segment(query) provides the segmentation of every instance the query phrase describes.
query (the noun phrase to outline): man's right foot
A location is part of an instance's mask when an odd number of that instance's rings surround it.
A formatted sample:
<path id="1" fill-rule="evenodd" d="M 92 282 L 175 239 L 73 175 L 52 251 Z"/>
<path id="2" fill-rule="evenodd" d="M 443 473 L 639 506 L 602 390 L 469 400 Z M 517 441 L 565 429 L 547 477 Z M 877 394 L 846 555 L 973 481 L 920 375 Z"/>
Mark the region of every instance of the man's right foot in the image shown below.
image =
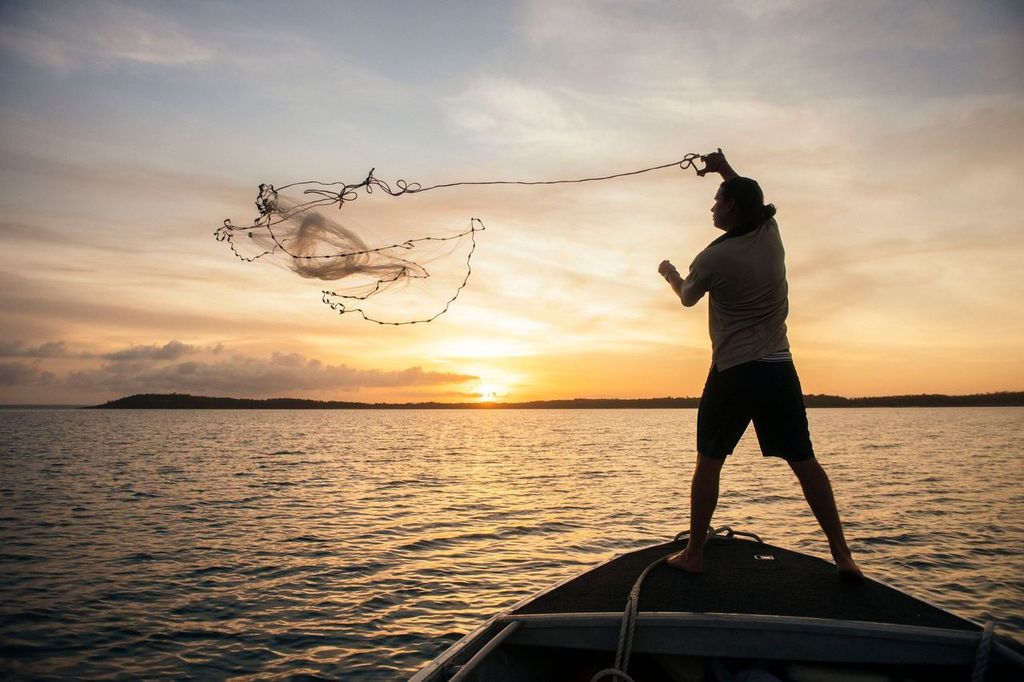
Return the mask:
<path id="1" fill-rule="evenodd" d="M 687 573 L 696 574 L 703 573 L 702 556 L 693 558 L 688 555 L 686 549 L 683 550 L 673 554 L 666 558 L 666 563 L 670 566 Z"/>
<path id="2" fill-rule="evenodd" d="M 855 562 L 849 555 L 845 557 L 836 559 L 836 563 L 838 574 L 841 579 L 856 583 L 863 582 L 864 578 L 863 574 Z"/>

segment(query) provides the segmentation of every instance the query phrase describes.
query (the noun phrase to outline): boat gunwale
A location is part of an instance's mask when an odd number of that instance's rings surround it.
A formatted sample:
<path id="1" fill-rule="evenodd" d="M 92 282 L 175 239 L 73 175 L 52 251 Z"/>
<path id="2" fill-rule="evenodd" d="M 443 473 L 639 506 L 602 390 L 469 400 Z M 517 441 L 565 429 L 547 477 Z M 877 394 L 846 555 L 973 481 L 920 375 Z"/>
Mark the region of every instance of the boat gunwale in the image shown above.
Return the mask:
<path id="1" fill-rule="evenodd" d="M 918 663 L 936 662 L 935 651 L 939 651 L 943 664 L 968 665 L 974 661 L 983 633 L 939 627 L 763 614 L 670 612 L 639 612 L 635 624 L 637 636 L 644 632 L 648 637 L 659 631 L 699 632 L 704 637 L 713 637 L 715 632 L 730 632 L 731 655 L 739 658 L 764 657 L 764 651 L 748 651 L 749 647 L 762 650 L 764 637 L 792 638 L 784 658 L 801 657 L 801 650 L 813 651 L 822 644 L 814 638 L 829 638 L 862 647 L 879 645 L 876 656 L 847 652 L 846 656 L 829 655 L 820 660 L 833 662 Z M 498 619 L 499 624 L 518 623 L 516 634 L 507 643 L 542 647 L 546 645 L 531 638 L 529 634 L 562 628 L 595 635 L 603 631 L 612 641 L 619 631 L 622 615 L 618 612 L 582 612 L 576 613 L 510 615 Z M 994 640 L 994 645 L 1016 665 L 1021 665 L 1021 655 L 1005 644 Z M 703 655 L 680 650 L 656 650 L 648 653 Z M 747 632 L 747 645 L 738 647 L 736 637 Z M 550 644 L 556 648 L 570 646 L 562 640 Z M 594 650 L 612 650 L 605 646 L 594 646 Z M 676 641 L 689 642 L 684 636 Z M 634 647 L 634 654 L 644 650 Z M 812 655 L 806 660 L 819 660 Z"/>
<path id="2" fill-rule="evenodd" d="M 854 632 L 873 632 L 880 636 L 893 635 L 934 635 L 941 639 L 949 638 L 977 642 L 980 632 L 970 630 L 867 621 L 800 616 L 714 612 L 658 611 L 638 611 L 637 626 L 645 624 L 657 625 L 674 623 L 739 626 L 744 629 L 761 629 L 765 625 L 777 626 L 781 630 L 807 629 L 824 630 L 834 629 L 835 633 Z M 604 625 L 606 621 L 617 626 L 622 620 L 622 611 L 604 612 L 572 612 L 541 614 L 504 614 L 495 618 L 496 622 L 505 624 L 521 620 L 524 624 L 533 623 L 536 628 L 545 622 L 555 625 Z"/>

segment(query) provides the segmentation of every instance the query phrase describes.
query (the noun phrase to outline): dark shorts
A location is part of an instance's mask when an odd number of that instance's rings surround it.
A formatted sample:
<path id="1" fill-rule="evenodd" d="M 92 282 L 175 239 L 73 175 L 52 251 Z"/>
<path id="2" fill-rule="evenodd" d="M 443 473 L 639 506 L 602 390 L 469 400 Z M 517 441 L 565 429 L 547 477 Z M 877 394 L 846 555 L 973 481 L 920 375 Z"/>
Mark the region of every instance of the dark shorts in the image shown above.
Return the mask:
<path id="1" fill-rule="evenodd" d="M 780 457 L 788 461 L 803 461 L 814 457 L 799 379 L 793 362 L 772 362 L 752 361 L 720 372 L 712 365 L 699 405 L 697 432 L 697 449 L 702 455 L 721 460 L 731 453 L 752 420 L 763 456 Z"/>

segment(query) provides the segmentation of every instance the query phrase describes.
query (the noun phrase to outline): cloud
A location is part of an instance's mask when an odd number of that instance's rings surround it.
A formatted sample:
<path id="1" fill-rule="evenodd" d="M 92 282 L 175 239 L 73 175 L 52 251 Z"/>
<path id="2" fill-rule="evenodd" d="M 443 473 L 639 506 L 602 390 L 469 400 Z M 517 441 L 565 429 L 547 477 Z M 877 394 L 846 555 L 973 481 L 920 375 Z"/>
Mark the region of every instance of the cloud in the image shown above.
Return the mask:
<path id="1" fill-rule="evenodd" d="M 4 341 L 0 340 L 0 357 L 22 357 L 45 358 L 61 357 L 67 354 L 66 344 L 62 341 L 52 341 L 43 343 L 37 346 L 29 347 L 25 345 L 23 341 L 18 340 Z"/>
<path id="2" fill-rule="evenodd" d="M 537 87 L 506 77 L 485 77 L 476 81 L 460 94 L 449 99 L 449 116 L 456 126 L 477 136 L 481 139 L 513 148 L 525 145 L 534 145 L 547 148 L 556 147 L 580 146 L 586 141 L 588 125 L 569 93 Z"/>
<path id="3" fill-rule="evenodd" d="M 237 184 L 200 172 L 193 168 L 183 172 L 169 170 L 141 161 L 131 165 L 123 162 L 97 161 L 88 162 L 77 158 L 66 158 L 37 149 L 18 151 L 5 150 L 4 158 L 0 162 L 0 170 L 16 175 L 44 180 L 62 188 L 83 187 L 91 192 L 98 190 L 109 192 L 116 190 L 125 193 L 145 194 L 147 200 L 160 199 L 180 199 L 183 194 L 193 197 L 199 194 L 207 200 L 227 203 L 236 200 L 243 189 Z M 5 234 L 9 226 L 25 237 L 41 228 L 30 222 L 4 220 Z M 250 188 L 244 188 L 245 196 L 254 193 Z"/>
<path id="4" fill-rule="evenodd" d="M 16 362 L 0 363 L 0 386 L 18 386 L 34 384 L 48 384 L 53 381 L 54 376 L 51 372 L 45 371 L 41 371 L 38 367 Z"/>
<path id="5" fill-rule="evenodd" d="M 2 340 L 0 344 L 0 357 L 37 359 L 34 363 L 0 362 L 0 386 L 54 386 L 68 393 L 103 393 L 126 394 L 146 392 L 181 392 L 238 396 L 269 397 L 319 392 L 355 391 L 365 388 L 430 389 L 462 384 L 479 379 L 474 374 L 429 371 L 417 366 L 399 370 L 359 369 L 344 364 L 334 365 L 294 352 L 274 352 L 268 357 L 233 354 L 221 344 L 201 346 L 173 340 L 163 344 L 138 344 L 105 353 L 81 352 L 69 353 L 64 341 L 51 341 L 31 346 L 20 340 Z M 76 359 L 79 368 L 59 376 L 40 363 L 59 358 L 61 364 Z"/>
<path id="6" fill-rule="evenodd" d="M 749 97 L 779 100 L 891 96 L 896 95 L 1019 90 L 1020 79 L 1007 67 L 1020 59 L 1019 15 L 1004 8 L 1010 3 L 967 4 L 912 0 L 901 4 L 898 12 L 874 3 L 808 2 L 703 2 L 639 3 L 533 0 L 525 3 L 521 15 L 522 32 L 537 52 L 533 66 L 543 63 L 552 78 L 590 83 L 593 87 L 633 93 L 678 93 L 696 100 Z"/>
<path id="7" fill-rule="evenodd" d="M 0 49 L 15 53 L 32 62 L 66 73 L 82 69 L 106 68 L 118 64 L 140 64 L 164 66 L 181 66 L 204 62 L 212 58 L 214 52 L 190 36 L 182 25 L 170 16 L 134 5 L 108 2 L 79 2 L 66 4 L 39 3 L 21 15 L 9 16 L 0 27 Z"/>
<path id="8" fill-rule="evenodd" d="M 154 345 L 145 346 L 138 345 L 118 351 L 101 355 L 105 359 L 115 361 L 154 360 L 175 360 L 183 356 L 198 351 L 196 347 L 173 340 L 162 346 Z"/>
<path id="9" fill-rule="evenodd" d="M 166 363 L 153 362 L 154 356 L 168 346 L 139 346 L 124 352 L 112 354 L 119 360 L 97 368 L 72 372 L 61 382 L 68 388 L 81 391 L 100 391 L 120 393 L 155 392 L 168 391 L 239 396 L 272 396 L 298 392 L 327 391 L 350 391 L 362 388 L 428 386 L 455 384 L 475 380 L 475 376 L 453 373 L 431 372 L 417 366 L 401 370 L 357 369 L 344 365 L 332 365 L 295 353 L 274 353 L 268 358 L 237 356 L 215 362 L 189 361 Z"/>

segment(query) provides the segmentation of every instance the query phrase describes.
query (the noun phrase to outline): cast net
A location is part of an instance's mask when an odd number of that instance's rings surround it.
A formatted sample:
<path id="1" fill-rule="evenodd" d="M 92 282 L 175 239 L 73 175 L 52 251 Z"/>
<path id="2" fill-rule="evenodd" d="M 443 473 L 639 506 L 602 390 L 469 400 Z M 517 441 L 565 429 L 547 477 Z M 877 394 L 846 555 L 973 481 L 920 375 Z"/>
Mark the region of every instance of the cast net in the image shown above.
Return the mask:
<path id="1" fill-rule="evenodd" d="M 268 261 L 287 268 L 302 277 L 331 284 L 320 291 L 323 302 L 340 314 L 357 313 L 365 320 L 384 325 L 404 325 L 430 322 L 448 311 L 468 283 L 472 271 L 471 262 L 477 243 L 476 235 L 486 228 L 480 219 L 472 218 L 458 226 L 449 225 L 427 210 L 420 214 L 391 211 L 377 212 L 369 229 L 346 207 L 344 221 L 338 211 L 364 194 L 379 192 L 391 198 L 446 188 L 505 185 L 549 185 L 609 180 L 673 167 L 690 168 L 703 175 L 694 163 L 702 156 L 690 153 L 680 161 L 625 173 L 568 180 L 459 182 L 426 186 L 397 179 L 394 187 L 375 176 L 372 168 L 364 181 L 353 184 L 308 181 L 277 187 L 261 183 L 256 203 L 258 214 L 250 225 L 235 225 L 228 219 L 215 231 L 216 240 L 226 242 L 234 254 L 244 262 Z"/>

